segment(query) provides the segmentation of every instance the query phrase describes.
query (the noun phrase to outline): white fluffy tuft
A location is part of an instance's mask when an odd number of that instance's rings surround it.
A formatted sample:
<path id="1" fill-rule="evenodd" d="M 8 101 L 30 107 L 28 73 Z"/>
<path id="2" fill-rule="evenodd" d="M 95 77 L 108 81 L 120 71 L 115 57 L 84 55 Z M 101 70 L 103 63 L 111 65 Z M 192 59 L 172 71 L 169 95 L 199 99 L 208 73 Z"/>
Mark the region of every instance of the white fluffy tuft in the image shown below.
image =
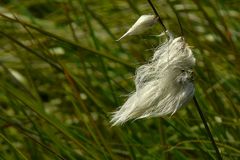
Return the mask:
<path id="1" fill-rule="evenodd" d="M 170 37 L 170 39 L 162 45 L 155 50 L 153 57 L 149 62 L 149 63 L 141 66 L 137 69 L 136 74 L 135 83 L 136 87 L 136 91 L 130 95 L 127 101 L 121 106 L 119 110 L 114 113 L 111 122 L 114 125 L 122 124 L 127 121 L 133 119 L 138 119 L 147 117 L 164 116 L 170 114 L 174 114 L 178 109 L 189 101 L 192 97 L 194 93 L 194 88 L 192 70 L 195 64 L 195 59 L 193 55 L 191 50 L 185 42 L 183 37 L 178 37 L 176 38 Z"/>

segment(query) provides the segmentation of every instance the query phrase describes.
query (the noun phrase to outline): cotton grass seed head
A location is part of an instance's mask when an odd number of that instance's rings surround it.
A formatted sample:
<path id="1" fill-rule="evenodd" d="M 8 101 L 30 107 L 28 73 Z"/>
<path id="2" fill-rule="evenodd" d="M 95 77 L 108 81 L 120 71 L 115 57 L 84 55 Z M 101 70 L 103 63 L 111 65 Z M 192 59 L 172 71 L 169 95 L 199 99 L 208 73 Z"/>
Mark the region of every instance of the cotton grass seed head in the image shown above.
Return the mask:
<path id="1" fill-rule="evenodd" d="M 134 24 L 124 35 L 117 40 L 118 41 L 122 39 L 127 36 L 132 35 L 136 35 L 141 34 L 150 28 L 155 24 L 157 23 L 158 18 L 154 15 L 142 15 Z"/>
<path id="2" fill-rule="evenodd" d="M 175 38 L 168 33 L 170 38 L 164 43 L 161 46 L 157 47 L 152 58 L 148 63 L 141 66 L 136 70 L 135 82 L 136 90 L 132 93 L 124 104 L 113 115 L 111 122 L 114 125 L 122 124 L 127 121 L 133 119 L 137 119 L 149 117 L 172 115 L 182 106 L 186 104 L 194 95 L 193 73 L 192 69 L 195 64 L 195 59 L 193 55 L 191 50 L 185 41 L 183 37 L 179 37 Z"/>

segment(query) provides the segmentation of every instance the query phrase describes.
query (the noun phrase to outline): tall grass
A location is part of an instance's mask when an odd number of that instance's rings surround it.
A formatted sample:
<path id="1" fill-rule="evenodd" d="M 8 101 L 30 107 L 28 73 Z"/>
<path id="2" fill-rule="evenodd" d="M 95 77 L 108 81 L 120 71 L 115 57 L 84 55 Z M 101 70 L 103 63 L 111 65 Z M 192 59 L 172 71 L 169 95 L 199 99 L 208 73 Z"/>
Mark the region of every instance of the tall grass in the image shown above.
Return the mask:
<path id="1" fill-rule="evenodd" d="M 141 14 L 153 14 L 152 10 L 147 1 L 141 0 L 112 1 L 108 0 L 97 1 L 75 0 L 27 0 L 23 1 L 5 0 L 0 2 L 0 112 L 0 159 L 32 159 L 41 160 L 64 159 L 69 160 L 86 159 L 142 159 L 146 160 L 159 159 L 216 159 L 215 151 L 206 135 L 204 127 L 193 102 L 183 108 L 170 118 L 157 118 L 138 120 L 119 127 L 111 127 L 110 121 L 110 113 L 123 103 L 126 95 L 134 89 L 133 78 L 135 68 L 144 63 L 152 55 L 154 47 L 159 44 L 159 40 L 150 35 L 156 35 L 163 31 L 161 26 L 156 26 L 145 35 L 137 37 L 129 37 L 119 42 L 115 42 Z M 181 35 L 181 33 L 176 14 L 181 22 L 185 38 L 192 48 L 197 59 L 197 64 L 195 71 L 196 96 L 198 100 L 223 159 L 240 159 L 240 153 L 240 125 L 240 91 L 239 30 L 240 25 L 239 20 L 240 15 L 238 11 L 240 3 L 236 1 L 199 1 L 195 0 L 173 1 L 153 1 L 167 28 L 177 35 Z"/>

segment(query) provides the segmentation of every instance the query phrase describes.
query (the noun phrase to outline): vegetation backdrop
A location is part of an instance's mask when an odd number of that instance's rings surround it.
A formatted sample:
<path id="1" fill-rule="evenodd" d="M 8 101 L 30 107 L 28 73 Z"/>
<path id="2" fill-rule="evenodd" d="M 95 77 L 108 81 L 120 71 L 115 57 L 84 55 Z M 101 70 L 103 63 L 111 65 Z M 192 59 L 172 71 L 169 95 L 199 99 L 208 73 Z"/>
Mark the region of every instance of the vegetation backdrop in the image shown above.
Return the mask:
<path id="1" fill-rule="evenodd" d="M 46 160 L 64 159 L 69 160 L 111 159 L 115 160 L 128 159 L 137 160 L 172 159 L 177 160 L 200 159 L 216 159 L 215 152 L 207 135 L 196 108 L 192 102 L 182 108 L 171 117 L 146 119 L 130 122 L 122 126 L 112 127 L 110 123 L 111 113 L 126 100 L 128 94 L 135 90 L 133 81 L 135 69 L 142 64 L 146 63 L 153 53 L 153 49 L 159 45 L 159 40 L 150 35 L 158 35 L 163 31 L 161 26 L 157 25 L 143 35 L 128 37 L 119 42 L 115 42 L 142 14 L 154 14 L 146 0 L 100 0 L 1 0 L 0 6 L 0 159 L 7 160 L 23 159 Z M 154 4 L 168 29 L 176 36 L 181 36 L 179 24 L 175 15 L 179 17 L 187 43 L 191 46 L 197 61 L 195 69 L 195 94 L 206 118 L 218 147 L 224 159 L 236 160 L 240 158 L 240 108 L 240 83 L 239 79 L 240 71 L 239 51 L 240 47 L 240 15 L 239 10 L 240 0 L 201 0 L 153 0 Z"/>

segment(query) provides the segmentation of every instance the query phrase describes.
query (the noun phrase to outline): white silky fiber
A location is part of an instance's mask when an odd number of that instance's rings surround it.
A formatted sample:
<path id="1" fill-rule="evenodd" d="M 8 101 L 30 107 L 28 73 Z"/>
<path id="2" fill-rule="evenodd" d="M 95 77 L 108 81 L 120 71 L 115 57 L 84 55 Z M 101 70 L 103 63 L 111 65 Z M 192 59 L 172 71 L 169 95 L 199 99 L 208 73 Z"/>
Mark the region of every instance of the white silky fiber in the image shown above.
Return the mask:
<path id="1" fill-rule="evenodd" d="M 136 88 L 135 92 L 132 93 L 124 104 L 120 107 L 118 111 L 114 112 L 113 116 L 111 121 L 112 125 L 117 125 L 122 124 L 127 121 L 133 119 L 137 119 L 149 117 L 163 116 L 168 115 L 173 115 L 180 107 L 184 105 L 192 98 L 194 94 L 193 73 L 192 69 L 195 64 L 195 59 L 193 55 L 191 50 L 185 41 L 183 37 L 174 38 L 171 36 L 169 36 L 168 40 L 156 49 L 152 58 L 148 63 L 141 66 L 136 70 L 135 84 Z"/>

